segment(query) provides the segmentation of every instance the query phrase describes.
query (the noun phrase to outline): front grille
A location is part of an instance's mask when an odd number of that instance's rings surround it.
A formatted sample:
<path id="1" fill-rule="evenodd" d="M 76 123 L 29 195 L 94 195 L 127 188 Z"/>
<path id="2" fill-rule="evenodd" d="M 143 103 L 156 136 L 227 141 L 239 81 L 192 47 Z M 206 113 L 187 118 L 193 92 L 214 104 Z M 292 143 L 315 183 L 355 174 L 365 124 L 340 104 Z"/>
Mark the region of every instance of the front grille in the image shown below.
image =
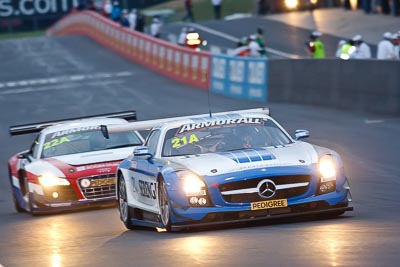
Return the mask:
<path id="1" fill-rule="evenodd" d="M 310 175 L 288 175 L 286 176 L 263 177 L 259 178 L 251 179 L 235 182 L 220 185 L 219 189 L 221 193 L 234 190 L 253 189 L 257 192 L 247 193 L 242 193 L 227 195 L 222 195 L 224 200 L 229 203 L 247 203 L 260 201 L 274 199 L 279 199 L 295 197 L 303 194 L 307 192 L 308 186 L 297 187 L 291 188 L 281 189 L 276 191 L 274 196 L 267 199 L 260 196 L 256 190 L 259 182 L 265 179 L 271 180 L 277 185 L 288 185 L 298 183 L 310 183 Z"/>
<path id="2" fill-rule="evenodd" d="M 78 182 L 78 184 L 85 198 L 90 199 L 102 198 L 107 197 L 115 196 L 116 188 L 116 178 L 115 174 L 107 174 L 105 175 L 99 175 L 81 178 Z M 90 183 L 89 187 L 82 187 L 81 182 L 81 180 L 85 179 L 89 179 Z"/>

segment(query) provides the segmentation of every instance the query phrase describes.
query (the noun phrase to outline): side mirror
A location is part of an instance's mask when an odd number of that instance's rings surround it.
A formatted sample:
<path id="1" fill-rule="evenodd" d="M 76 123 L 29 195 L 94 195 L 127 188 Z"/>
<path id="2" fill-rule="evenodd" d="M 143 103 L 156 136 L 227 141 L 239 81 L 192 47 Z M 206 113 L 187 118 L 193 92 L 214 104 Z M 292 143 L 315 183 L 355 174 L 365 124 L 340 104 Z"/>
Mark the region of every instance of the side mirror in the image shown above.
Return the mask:
<path id="1" fill-rule="evenodd" d="M 25 151 L 25 152 L 18 154 L 17 158 L 20 159 L 28 159 L 29 157 L 28 156 L 30 152 L 31 151 Z"/>
<path id="2" fill-rule="evenodd" d="M 296 130 L 295 133 L 295 140 L 298 141 L 298 140 L 306 138 L 310 136 L 310 134 L 308 130 Z"/>
<path id="3" fill-rule="evenodd" d="M 154 156 L 153 154 L 149 152 L 148 147 L 144 146 L 138 146 L 140 147 L 135 147 L 133 151 L 133 156 L 136 157 L 140 158 L 147 159 L 147 160 L 153 158 Z"/>

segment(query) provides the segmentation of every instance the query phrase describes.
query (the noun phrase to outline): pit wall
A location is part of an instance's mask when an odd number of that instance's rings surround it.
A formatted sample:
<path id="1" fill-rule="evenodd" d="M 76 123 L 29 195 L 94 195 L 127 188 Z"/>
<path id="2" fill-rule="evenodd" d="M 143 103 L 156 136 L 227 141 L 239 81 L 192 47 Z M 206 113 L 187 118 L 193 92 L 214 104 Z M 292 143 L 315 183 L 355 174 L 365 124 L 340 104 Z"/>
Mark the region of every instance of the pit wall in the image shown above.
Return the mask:
<path id="1" fill-rule="evenodd" d="M 302 59 L 300 60 L 275 60 L 270 62 L 269 67 L 269 100 L 276 102 L 287 102 L 331 107 L 341 109 L 358 111 L 393 116 L 400 116 L 400 62 L 387 60 L 351 60 L 347 61 L 334 59 L 315 60 L 309 59 Z"/>

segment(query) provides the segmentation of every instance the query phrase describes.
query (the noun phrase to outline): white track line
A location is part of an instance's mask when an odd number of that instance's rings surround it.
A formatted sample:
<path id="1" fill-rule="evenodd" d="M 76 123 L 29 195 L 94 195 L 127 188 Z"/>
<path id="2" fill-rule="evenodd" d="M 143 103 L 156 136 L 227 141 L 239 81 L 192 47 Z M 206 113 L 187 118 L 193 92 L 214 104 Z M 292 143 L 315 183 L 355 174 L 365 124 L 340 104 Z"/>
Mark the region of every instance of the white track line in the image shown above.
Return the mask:
<path id="1" fill-rule="evenodd" d="M 113 78 L 120 77 L 125 77 L 134 75 L 130 72 L 124 71 L 125 72 L 109 73 L 82 74 L 66 76 L 63 76 L 47 78 L 33 79 L 29 80 L 11 81 L 0 83 L 0 89 L 15 88 L 25 87 L 40 86 L 52 84 L 60 84 L 64 83 L 81 81 L 92 80 L 97 80 Z M 0 94 L 5 94 L 3 93 L 7 91 L 0 91 Z"/>

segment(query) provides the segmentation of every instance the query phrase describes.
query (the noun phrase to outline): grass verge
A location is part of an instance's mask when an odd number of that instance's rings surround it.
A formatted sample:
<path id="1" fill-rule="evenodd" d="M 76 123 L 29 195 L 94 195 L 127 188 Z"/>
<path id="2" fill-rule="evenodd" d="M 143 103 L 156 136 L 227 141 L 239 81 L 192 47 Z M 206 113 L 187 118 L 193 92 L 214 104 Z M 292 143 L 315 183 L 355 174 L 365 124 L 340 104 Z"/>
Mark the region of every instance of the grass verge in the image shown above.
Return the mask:
<path id="1" fill-rule="evenodd" d="M 256 8 L 256 0 L 224 0 L 222 3 L 222 17 L 236 13 L 254 13 Z M 196 21 L 202 21 L 214 19 L 213 7 L 210 0 L 193 0 L 193 10 L 194 16 Z M 170 22 L 183 20 L 181 19 L 185 16 L 184 0 L 173 0 L 166 3 L 156 5 L 146 9 L 146 10 L 169 9 L 174 10 L 174 13 L 169 19 Z"/>
<path id="2" fill-rule="evenodd" d="M 33 31 L 31 32 L 27 32 L 9 33 L 4 33 L 0 34 L 0 40 L 12 39 L 19 38 L 35 37 L 39 36 L 43 36 L 45 35 L 45 31 Z"/>

